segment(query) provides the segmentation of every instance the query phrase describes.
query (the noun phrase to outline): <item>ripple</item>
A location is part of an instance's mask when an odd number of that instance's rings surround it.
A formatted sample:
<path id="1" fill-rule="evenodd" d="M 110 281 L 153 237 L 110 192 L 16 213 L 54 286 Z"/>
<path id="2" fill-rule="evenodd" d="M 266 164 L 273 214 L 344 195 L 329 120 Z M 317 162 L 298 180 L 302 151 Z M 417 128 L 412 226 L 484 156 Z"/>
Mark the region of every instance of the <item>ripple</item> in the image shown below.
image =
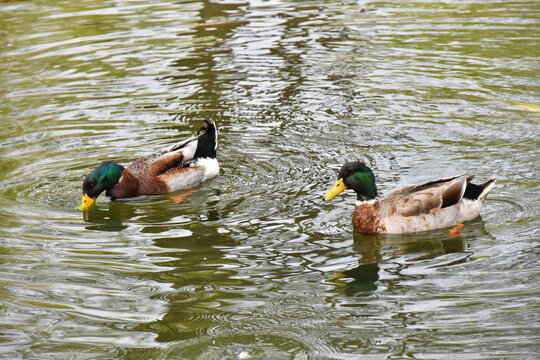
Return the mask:
<path id="1" fill-rule="evenodd" d="M 293 331 L 286 329 L 281 329 L 279 335 L 274 332 L 254 331 L 240 332 L 223 335 L 214 335 L 210 338 L 204 337 L 199 340 L 186 342 L 185 346 L 179 347 L 172 346 L 167 349 L 167 356 L 179 356 L 189 358 L 222 359 L 223 358 L 237 358 L 241 352 L 246 352 L 253 357 L 259 358 L 278 358 L 283 356 L 284 351 L 290 354 L 295 354 L 295 359 L 307 358 L 311 355 L 316 354 L 323 354 L 326 356 L 331 356 L 336 355 L 336 352 L 323 345 L 316 342 L 310 343 L 309 341 Z"/>
<path id="2" fill-rule="evenodd" d="M 490 198 L 490 213 L 496 214 L 497 220 L 497 225 L 494 225 L 496 229 L 525 224 L 533 222 L 538 215 L 538 211 L 534 207 L 530 201 L 518 197 L 514 197 L 499 195 L 497 195 Z"/>

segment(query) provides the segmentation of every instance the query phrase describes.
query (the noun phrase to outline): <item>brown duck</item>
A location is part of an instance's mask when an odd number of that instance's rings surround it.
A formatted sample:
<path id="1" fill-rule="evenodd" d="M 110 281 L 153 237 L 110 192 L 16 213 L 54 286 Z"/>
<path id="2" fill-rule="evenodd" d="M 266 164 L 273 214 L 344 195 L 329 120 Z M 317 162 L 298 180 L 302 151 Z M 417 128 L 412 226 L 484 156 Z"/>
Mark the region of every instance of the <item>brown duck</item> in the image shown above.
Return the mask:
<path id="1" fill-rule="evenodd" d="M 112 199 L 130 198 L 145 195 L 155 195 L 193 187 L 201 182 L 217 175 L 219 171 L 219 165 L 216 158 L 217 140 L 218 130 L 213 122 L 206 122 L 207 124 L 200 129 L 197 135 L 191 137 L 181 142 L 141 158 L 126 168 L 114 162 L 107 162 L 99 166 L 84 178 L 83 185 L 83 195 L 79 210 L 86 210 L 94 204 L 98 196 L 104 191 Z"/>
<path id="2" fill-rule="evenodd" d="M 487 195 L 496 182 L 494 178 L 483 184 L 477 185 L 471 183 L 473 176 L 463 179 L 464 174 L 407 187 L 395 191 L 378 201 L 374 200 L 377 195 L 374 175 L 370 168 L 360 162 L 350 162 L 343 165 L 338 175 L 338 180 L 326 195 L 324 199 L 328 201 L 344 190 L 349 188 L 354 190 L 358 196 L 353 215 L 353 227 L 355 231 L 368 234 L 397 234 L 423 231 L 453 226 L 475 218 L 479 215 Z"/>

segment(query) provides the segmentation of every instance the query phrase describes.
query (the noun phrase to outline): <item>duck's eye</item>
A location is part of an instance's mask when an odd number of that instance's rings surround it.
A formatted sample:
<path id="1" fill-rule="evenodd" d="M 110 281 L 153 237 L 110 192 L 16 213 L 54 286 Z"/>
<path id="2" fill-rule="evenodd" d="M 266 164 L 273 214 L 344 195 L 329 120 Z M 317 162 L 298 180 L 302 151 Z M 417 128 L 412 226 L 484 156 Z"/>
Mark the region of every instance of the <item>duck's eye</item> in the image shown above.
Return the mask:
<path id="1" fill-rule="evenodd" d="M 95 182 L 90 182 L 89 185 L 90 187 L 94 187 L 95 186 Z"/>

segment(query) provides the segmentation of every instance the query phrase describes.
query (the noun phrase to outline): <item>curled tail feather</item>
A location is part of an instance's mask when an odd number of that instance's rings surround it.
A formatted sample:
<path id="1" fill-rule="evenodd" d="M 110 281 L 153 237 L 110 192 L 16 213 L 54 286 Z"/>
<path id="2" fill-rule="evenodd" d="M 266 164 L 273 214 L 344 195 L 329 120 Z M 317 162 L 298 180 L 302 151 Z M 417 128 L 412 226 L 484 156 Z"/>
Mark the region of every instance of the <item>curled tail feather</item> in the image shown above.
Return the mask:
<path id="1" fill-rule="evenodd" d="M 471 182 L 472 177 L 467 178 L 467 186 L 463 197 L 472 200 L 478 200 L 484 202 L 487 195 L 494 185 L 497 179 L 491 179 L 484 183 L 479 185 L 474 184 Z"/>
<path id="2" fill-rule="evenodd" d="M 199 131 L 199 135 L 196 152 L 195 151 L 194 159 L 201 158 L 208 158 L 215 159 L 216 157 L 218 130 L 213 122 L 205 121 L 207 125 L 202 127 Z M 200 133 L 204 131 L 201 136 Z"/>
<path id="3" fill-rule="evenodd" d="M 496 179 L 492 179 L 481 185 L 483 189 L 478 198 L 480 201 L 484 201 L 486 197 L 489 192 L 493 187 L 495 185 Z"/>

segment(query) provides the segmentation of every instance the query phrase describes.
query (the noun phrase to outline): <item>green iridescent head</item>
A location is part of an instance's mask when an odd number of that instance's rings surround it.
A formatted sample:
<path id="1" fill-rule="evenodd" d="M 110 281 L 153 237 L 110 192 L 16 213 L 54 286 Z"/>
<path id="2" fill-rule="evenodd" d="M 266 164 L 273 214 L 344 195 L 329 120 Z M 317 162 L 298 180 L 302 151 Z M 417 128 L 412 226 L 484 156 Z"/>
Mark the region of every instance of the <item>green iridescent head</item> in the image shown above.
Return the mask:
<path id="1" fill-rule="evenodd" d="M 125 167 L 113 162 L 106 162 L 86 176 L 83 182 L 83 195 L 81 204 L 79 207 L 80 210 L 87 210 L 92 205 L 93 205 L 96 199 L 102 192 L 111 188 L 116 185 L 121 177 Z"/>
<path id="2" fill-rule="evenodd" d="M 377 192 L 374 175 L 370 168 L 361 162 L 348 162 L 343 165 L 339 172 L 337 181 L 335 184 L 325 196 L 324 200 L 327 201 L 333 198 L 345 189 L 353 189 L 357 195 L 357 199 L 363 201 L 372 199 L 377 196 Z"/>

